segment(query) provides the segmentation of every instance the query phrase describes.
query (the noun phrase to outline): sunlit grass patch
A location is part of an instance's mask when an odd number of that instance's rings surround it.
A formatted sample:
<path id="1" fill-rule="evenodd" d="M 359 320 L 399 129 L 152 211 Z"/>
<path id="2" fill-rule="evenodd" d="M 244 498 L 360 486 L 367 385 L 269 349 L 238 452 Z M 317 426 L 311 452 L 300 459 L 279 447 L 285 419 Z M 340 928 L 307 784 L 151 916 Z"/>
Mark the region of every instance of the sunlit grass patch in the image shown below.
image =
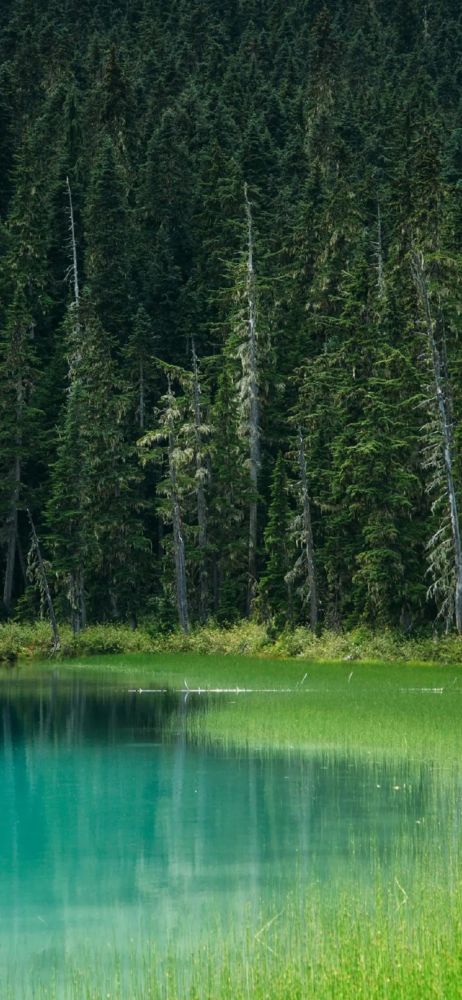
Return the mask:
<path id="1" fill-rule="evenodd" d="M 462 707 L 462 690 L 457 672 L 449 668 L 437 676 L 430 668 L 390 667 L 386 665 L 357 665 L 353 672 L 334 664 L 312 665 L 305 682 L 297 688 L 293 672 L 288 670 L 284 681 L 295 684 L 293 692 L 281 694 L 240 694 L 223 696 L 219 704 L 212 703 L 206 714 L 190 718 L 190 731 L 197 738 L 209 738 L 233 745 L 245 745 L 251 747 L 308 749 L 319 746 L 329 749 L 370 751 L 374 755 L 390 754 L 436 760 L 445 765 L 459 761 L 462 749 L 460 722 Z M 263 680 L 261 673 L 256 684 Z"/>

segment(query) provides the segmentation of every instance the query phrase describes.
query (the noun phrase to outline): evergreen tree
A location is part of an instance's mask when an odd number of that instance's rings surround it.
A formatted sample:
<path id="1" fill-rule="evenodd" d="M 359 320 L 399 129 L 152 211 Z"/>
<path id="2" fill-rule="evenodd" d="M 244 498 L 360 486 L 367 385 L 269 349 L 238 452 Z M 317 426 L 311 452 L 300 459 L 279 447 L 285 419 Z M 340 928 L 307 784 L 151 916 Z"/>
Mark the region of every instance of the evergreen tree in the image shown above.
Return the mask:
<path id="1" fill-rule="evenodd" d="M 247 518 L 249 487 L 245 445 L 240 431 L 238 409 L 236 399 L 234 366 L 226 356 L 218 378 L 218 385 L 211 411 L 212 437 L 210 442 L 212 475 L 210 489 L 209 535 L 212 547 L 214 611 L 219 620 L 228 622 L 245 613 L 247 596 L 248 537 L 247 530 Z"/>
<path id="2" fill-rule="evenodd" d="M 429 397 L 429 421 L 426 427 L 426 466 L 432 470 L 432 479 L 430 487 L 435 494 L 432 511 L 442 513 L 437 530 L 430 542 L 430 571 L 432 575 L 431 591 L 441 603 L 440 613 L 444 613 L 448 625 L 455 618 L 457 631 L 462 633 L 462 549 L 458 501 L 454 473 L 451 387 L 448 379 L 446 342 L 441 313 L 435 318 L 431 302 L 423 254 L 415 251 L 412 261 L 413 273 L 421 305 L 426 336 L 427 360 L 431 383 L 427 390 Z"/>
<path id="3" fill-rule="evenodd" d="M 247 443 L 250 497 L 249 511 L 248 572 L 247 603 L 247 614 L 251 613 L 256 594 L 257 575 L 258 519 L 258 484 L 261 460 L 260 391 L 261 366 L 260 361 L 261 337 L 258 326 L 258 292 L 254 258 L 255 246 L 252 212 L 246 183 L 244 189 L 244 202 L 246 218 L 246 249 L 238 264 L 234 290 L 236 305 L 229 348 L 239 362 L 240 370 L 237 383 L 241 434 Z"/>
<path id="4" fill-rule="evenodd" d="M 140 479 L 134 447 L 125 440 L 125 422 L 129 401 L 110 351 L 111 341 L 94 314 L 91 305 L 83 299 L 81 307 L 81 350 L 63 416 L 48 515 L 50 538 L 55 553 L 54 564 L 56 571 L 65 578 L 73 616 L 80 616 L 80 623 L 84 624 L 81 597 L 72 588 L 84 586 L 91 613 L 106 617 L 129 617 L 135 614 L 146 544 L 139 512 Z M 69 338 L 71 358 L 74 347 L 72 328 Z"/>
<path id="5" fill-rule="evenodd" d="M 46 243 L 47 225 L 47 205 L 44 188 L 34 174 L 34 167 L 29 158 L 29 149 L 33 144 L 31 135 L 25 135 L 23 150 L 15 165 L 15 192 L 5 230 L 6 252 L 1 263 L 1 280 L 3 296 L 2 327 L 0 350 L 0 397 L 1 417 L 0 458 L 2 470 L 2 486 L 0 492 L 0 506 L 4 551 L 3 604 L 7 613 L 11 612 L 15 583 L 15 569 L 18 557 L 22 561 L 19 516 L 27 495 L 28 503 L 32 504 L 30 475 L 34 457 L 41 452 L 40 431 L 41 417 L 37 392 L 40 378 L 40 360 L 37 347 L 38 335 L 42 331 L 48 306 Z M 34 439 L 37 443 L 34 455 Z"/>
<path id="6" fill-rule="evenodd" d="M 260 580 L 260 591 L 263 601 L 263 611 L 268 611 L 275 619 L 277 623 L 291 622 L 293 613 L 291 581 L 287 579 L 290 568 L 290 546 L 289 542 L 290 510 L 289 506 L 287 474 L 283 454 L 279 452 L 274 468 L 272 480 L 267 522 L 264 534 L 264 547 L 266 558 L 265 570 Z"/>
<path id="7" fill-rule="evenodd" d="M 140 432 L 144 430 L 146 421 L 146 414 L 152 409 L 156 383 L 155 368 L 153 360 L 159 339 L 155 332 L 155 326 L 144 307 L 140 304 L 135 316 L 132 330 L 124 354 L 124 372 L 133 397 L 133 412 L 136 425 Z"/>
<path id="8" fill-rule="evenodd" d="M 184 632 L 188 632 L 190 627 L 189 605 L 187 588 L 186 551 L 184 528 L 185 513 L 183 507 L 193 491 L 193 482 L 190 470 L 191 452 L 187 442 L 182 448 L 185 419 L 185 398 L 174 394 L 172 386 L 172 374 L 168 370 L 167 377 L 167 392 L 161 399 L 157 410 L 158 428 L 145 434 L 139 441 L 143 463 L 154 460 L 160 467 L 164 476 L 157 485 L 158 503 L 158 510 L 163 523 L 172 528 L 171 545 L 175 572 L 174 585 L 179 626 Z"/>
<path id="9" fill-rule="evenodd" d="M 130 335 L 134 309 L 133 304 L 133 291 L 130 260 L 131 231 L 126 189 L 110 135 L 103 133 L 97 151 L 89 183 L 85 209 L 85 284 L 96 316 L 113 339 L 115 347 L 126 345 Z"/>

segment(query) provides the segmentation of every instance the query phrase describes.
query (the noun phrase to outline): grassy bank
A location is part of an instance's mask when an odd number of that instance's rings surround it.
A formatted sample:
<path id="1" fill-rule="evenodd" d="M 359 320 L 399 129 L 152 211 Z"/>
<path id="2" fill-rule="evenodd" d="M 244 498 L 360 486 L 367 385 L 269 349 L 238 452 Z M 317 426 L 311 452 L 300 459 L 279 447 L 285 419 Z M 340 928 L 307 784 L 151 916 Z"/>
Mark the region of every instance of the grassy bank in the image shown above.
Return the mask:
<path id="1" fill-rule="evenodd" d="M 162 652 L 222 655 L 246 655 L 286 659 L 291 658 L 318 661 L 349 660 L 451 663 L 462 665 L 462 639 L 454 635 L 410 638 L 398 632 L 385 629 L 377 631 L 361 628 L 342 633 L 324 631 L 320 636 L 315 636 L 309 629 L 300 627 L 274 636 L 264 625 L 245 621 L 226 629 L 212 624 L 193 629 L 188 636 L 180 632 L 162 633 L 152 624 L 145 624 L 134 631 L 125 625 L 93 625 L 84 630 L 78 637 L 74 637 L 68 625 L 61 625 L 61 656 L 65 657 L 119 653 L 151 653 Z M 0 624 L 0 657 L 44 658 L 50 655 L 51 643 L 49 626 L 45 621 L 30 624 L 13 622 Z"/>

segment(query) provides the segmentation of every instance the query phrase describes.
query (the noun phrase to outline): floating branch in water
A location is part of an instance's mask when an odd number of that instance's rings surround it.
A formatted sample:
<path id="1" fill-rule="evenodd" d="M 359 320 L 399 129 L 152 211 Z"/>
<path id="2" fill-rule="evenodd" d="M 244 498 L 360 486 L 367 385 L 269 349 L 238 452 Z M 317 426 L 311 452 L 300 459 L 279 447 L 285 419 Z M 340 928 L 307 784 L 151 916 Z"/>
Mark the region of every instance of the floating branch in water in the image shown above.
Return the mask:
<path id="1" fill-rule="evenodd" d="M 244 694 L 248 693 L 265 694 L 300 693 L 308 693 L 316 689 L 305 689 L 301 692 L 300 687 L 292 688 L 277 688 L 267 689 L 241 688 L 237 687 L 231 688 L 193 688 L 185 687 L 180 689 L 170 689 L 166 688 L 152 689 L 145 689 L 139 688 L 129 689 L 127 693 L 148 694 L 182 694 L 186 695 L 193 694 L 223 694 L 227 693 L 236 694 Z"/>
<path id="2" fill-rule="evenodd" d="M 444 688 L 440 688 L 401 688 L 399 693 L 422 693 L 443 694 Z"/>

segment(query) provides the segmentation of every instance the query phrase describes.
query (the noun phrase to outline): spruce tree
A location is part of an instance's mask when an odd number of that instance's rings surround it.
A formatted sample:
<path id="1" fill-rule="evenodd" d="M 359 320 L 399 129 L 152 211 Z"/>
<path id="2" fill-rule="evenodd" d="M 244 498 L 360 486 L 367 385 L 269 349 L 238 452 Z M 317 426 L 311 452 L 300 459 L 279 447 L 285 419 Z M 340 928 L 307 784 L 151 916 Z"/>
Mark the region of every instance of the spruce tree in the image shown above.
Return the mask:
<path id="1" fill-rule="evenodd" d="M 158 425 L 156 430 L 148 431 L 139 441 L 142 464 L 153 461 L 161 468 L 162 477 L 157 485 L 158 505 L 158 512 L 164 524 L 171 528 L 170 548 L 174 567 L 174 589 L 179 625 L 184 632 L 188 632 L 190 628 L 189 601 L 188 600 L 185 533 L 184 529 L 185 515 L 185 505 L 193 491 L 193 481 L 190 468 L 191 462 L 191 450 L 187 441 L 185 447 L 182 438 L 185 422 L 185 398 L 181 394 L 175 395 L 172 383 L 172 373 L 167 371 L 167 391 L 161 399 L 156 412 Z M 163 586 L 168 590 L 168 577 L 166 573 Z"/>
<path id="2" fill-rule="evenodd" d="M 276 624 L 284 624 L 292 621 L 293 612 L 292 601 L 292 585 L 288 576 L 290 568 L 290 513 L 287 475 L 284 457 L 279 451 L 274 467 L 271 485 L 270 501 L 267 521 L 264 533 L 264 550 L 266 558 L 265 569 L 261 577 L 259 590 L 262 598 L 264 615 L 268 613 L 275 619 Z"/>
<path id="3" fill-rule="evenodd" d="M 28 504 L 32 506 L 34 484 L 30 477 L 33 458 L 42 452 L 41 429 L 42 417 L 39 407 L 40 357 L 38 351 L 38 335 L 42 331 L 49 303 L 46 249 L 48 210 L 44 185 L 34 175 L 34 167 L 29 158 L 29 151 L 33 146 L 33 137 L 28 134 L 24 138 L 24 148 L 15 165 L 15 193 L 5 229 L 6 252 L 1 262 L 1 280 L 3 304 L 0 350 L 0 399 L 1 417 L 0 458 L 2 470 L 2 486 L 0 492 L 0 513 L 4 554 L 3 577 L 3 605 L 7 613 L 11 612 L 15 583 L 15 569 L 18 557 L 22 559 L 19 518 L 26 496 Z"/>
<path id="4" fill-rule="evenodd" d="M 114 346 L 124 347 L 129 340 L 134 310 L 130 252 L 132 237 L 126 187 L 112 140 L 108 134 L 103 133 L 98 145 L 89 182 L 85 207 L 85 287 L 91 299 L 93 309 L 99 321 L 114 340 Z"/>
<path id="5" fill-rule="evenodd" d="M 247 515 L 249 499 L 249 480 L 246 465 L 246 444 L 240 432 L 238 407 L 236 401 L 234 363 L 225 356 L 217 381 L 217 388 L 211 409 L 211 419 L 212 433 L 210 445 L 212 474 L 210 487 L 209 535 L 212 552 L 213 603 L 215 615 L 220 621 L 229 622 L 245 613 L 247 597 L 248 537 L 248 526 Z"/>
<path id="6" fill-rule="evenodd" d="M 146 542 L 139 513 L 141 502 L 139 498 L 140 477 L 134 447 L 127 441 L 125 430 L 129 398 L 111 354 L 111 339 L 95 315 L 91 304 L 83 296 L 81 307 L 81 349 L 77 368 L 64 410 L 59 438 L 58 457 L 53 470 L 53 483 L 48 514 L 49 529 L 54 551 L 54 567 L 64 580 L 74 618 L 78 614 L 83 625 L 81 598 L 72 592 L 73 580 L 85 588 L 87 601 L 93 615 L 119 618 L 130 617 L 136 613 Z M 70 352 L 74 350 L 72 329 L 69 335 Z"/>

